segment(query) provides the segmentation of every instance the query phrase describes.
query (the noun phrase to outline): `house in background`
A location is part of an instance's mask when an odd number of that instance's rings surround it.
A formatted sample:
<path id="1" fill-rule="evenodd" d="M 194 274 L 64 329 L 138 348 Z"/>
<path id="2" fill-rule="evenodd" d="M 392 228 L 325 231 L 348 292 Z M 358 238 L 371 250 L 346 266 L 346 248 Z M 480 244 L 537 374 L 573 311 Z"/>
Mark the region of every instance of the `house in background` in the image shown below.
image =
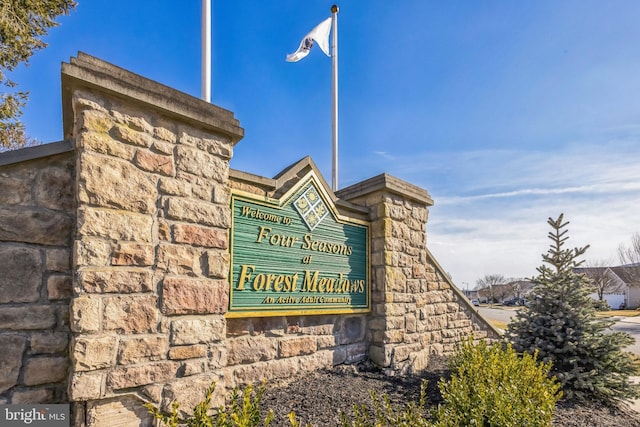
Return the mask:
<path id="1" fill-rule="evenodd" d="M 510 282 L 506 285 L 512 289 L 512 295 L 513 293 L 512 299 L 514 298 L 519 300 L 526 299 L 529 293 L 535 286 L 530 280 L 520 279 L 522 280 L 517 280 Z"/>
<path id="2" fill-rule="evenodd" d="M 614 267 L 591 267 L 575 268 L 573 272 L 585 275 L 592 280 L 596 291 L 590 296 L 596 300 L 605 300 L 612 309 L 619 309 L 623 308 L 634 309 L 640 307 L 640 282 L 636 279 L 640 278 L 639 274 L 640 270 L 639 266 L 618 266 Z"/>
<path id="3" fill-rule="evenodd" d="M 594 286 L 594 292 L 590 295 L 596 301 L 604 299 L 612 309 L 636 309 L 640 308 L 640 264 L 609 267 L 589 267 L 575 268 L 574 272 L 578 274 L 584 274 L 591 280 Z M 502 284 L 498 284 L 485 288 L 465 291 L 465 295 L 471 300 L 477 299 L 481 303 L 489 303 L 493 295 L 493 303 L 512 305 L 516 305 L 527 299 L 528 294 L 535 286 L 530 280 L 521 279 Z"/>
<path id="4" fill-rule="evenodd" d="M 504 303 L 509 301 L 513 301 L 514 305 L 526 298 L 526 297 L 534 285 L 529 280 L 515 280 L 504 284 L 499 284 L 477 290 L 478 299 L 479 299 L 481 303 L 489 303 L 492 295 L 493 295 L 493 303 Z"/>

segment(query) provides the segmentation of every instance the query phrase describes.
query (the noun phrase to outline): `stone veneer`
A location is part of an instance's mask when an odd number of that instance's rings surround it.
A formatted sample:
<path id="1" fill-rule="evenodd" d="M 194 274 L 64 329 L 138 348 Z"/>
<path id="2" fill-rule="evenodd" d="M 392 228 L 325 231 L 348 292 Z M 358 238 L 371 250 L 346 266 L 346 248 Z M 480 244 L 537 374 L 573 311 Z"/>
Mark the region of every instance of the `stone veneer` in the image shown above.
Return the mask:
<path id="1" fill-rule="evenodd" d="M 72 292 L 71 279 L 71 245 L 75 220 L 73 187 L 74 165 L 69 144 L 63 142 L 4 154 L 0 160 L 0 262 L 0 403 L 23 403 L 63 401 L 67 400 L 68 348 L 70 335 L 68 309 Z M 36 158 L 25 160 L 24 154 L 36 152 Z"/>
<path id="2" fill-rule="evenodd" d="M 331 367 L 335 365 L 362 361 L 368 358 L 368 314 L 285 316 L 260 318 L 227 318 L 228 365 L 226 378 L 234 385 L 259 381 L 265 378 L 287 377 L 308 371 Z M 278 198 L 284 194 L 294 185 L 312 172 L 320 180 L 327 194 L 331 194 L 326 183 L 311 159 L 307 157 L 285 169 L 273 179 L 261 177 L 231 169 L 229 184 L 231 189 L 253 194 L 261 197 Z M 369 209 L 349 203 L 334 196 L 333 202 L 341 214 L 354 219 L 369 220 Z"/>
<path id="3" fill-rule="evenodd" d="M 145 79 L 85 55 L 80 56 L 63 66 L 63 102 L 73 111 L 72 122 L 65 116 L 65 130 L 73 135 L 76 151 L 77 219 L 74 246 L 74 295 L 70 305 L 70 320 L 73 337 L 70 348 L 69 398 L 75 405 L 76 423 L 85 422 L 89 425 L 113 425 L 113 413 L 119 413 L 126 420 L 124 407 L 133 409 L 130 417 L 147 419 L 146 410 L 135 403 L 136 398 L 166 403 L 176 399 L 193 408 L 213 379 L 219 383 L 218 402 L 226 389 L 222 370 L 227 364 L 226 325 L 225 314 L 228 302 L 228 232 L 231 222 L 227 182 L 233 146 L 243 135 L 243 130 L 230 112 Z"/>
<path id="4" fill-rule="evenodd" d="M 227 319 L 229 262 L 230 192 L 236 189 L 275 199 L 310 172 L 322 178 L 310 158 L 302 159 L 271 179 L 229 169 L 233 147 L 244 135 L 232 113 L 81 53 L 62 69 L 64 133 L 69 142 L 0 155 L 0 174 L 7 183 L 0 190 L 0 332 L 4 342 L 0 364 L 0 403 L 55 403 L 71 401 L 74 426 L 153 425 L 141 401 L 150 401 L 166 405 L 177 399 L 185 409 L 195 406 L 212 380 L 218 383 L 214 404 L 221 403 L 225 389 L 265 379 L 279 378 L 369 358 L 392 374 L 410 374 L 424 369 L 431 353 L 450 353 L 465 336 L 495 336 L 495 330 L 478 316 L 426 249 L 426 221 L 431 199 L 424 190 L 384 174 L 337 192 L 332 202 L 343 215 L 371 222 L 372 312 L 363 314 Z"/>
<path id="5" fill-rule="evenodd" d="M 453 284 L 427 248 L 426 226 L 429 208 L 433 203 L 427 192 L 420 188 L 386 174 L 382 174 L 339 191 L 335 195 L 346 201 L 369 208 L 371 225 L 371 258 L 373 282 L 372 297 L 372 311 L 368 324 L 370 334 L 369 357 L 375 363 L 391 372 L 403 374 L 417 373 L 426 368 L 430 354 L 451 354 L 459 343 L 472 334 L 477 339 L 496 337 L 496 331 L 479 318 L 469 302 Z"/>

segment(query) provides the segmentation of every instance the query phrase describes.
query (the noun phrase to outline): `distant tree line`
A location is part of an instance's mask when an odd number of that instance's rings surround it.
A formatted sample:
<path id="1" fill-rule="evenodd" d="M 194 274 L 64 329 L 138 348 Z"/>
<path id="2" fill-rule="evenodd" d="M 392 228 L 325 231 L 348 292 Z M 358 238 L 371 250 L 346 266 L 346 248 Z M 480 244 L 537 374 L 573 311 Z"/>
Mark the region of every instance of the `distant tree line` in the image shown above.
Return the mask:
<path id="1" fill-rule="evenodd" d="M 615 263 L 612 259 L 593 260 L 586 263 L 579 271 L 588 277 L 584 284 L 596 295 L 598 300 L 602 301 L 605 294 L 621 292 L 626 284 L 632 286 L 640 286 L 640 233 L 633 233 L 629 245 L 621 244 L 618 248 L 618 261 L 620 265 L 615 271 L 624 282 L 623 284 L 608 272 L 608 268 L 612 268 Z M 483 302 L 494 303 L 501 302 L 508 298 L 522 299 L 529 290 L 530 279 L 516 278 L 508 278 L 501 274 L 487 274 L 476 280 L 475 290 L 478 296 Z"/>

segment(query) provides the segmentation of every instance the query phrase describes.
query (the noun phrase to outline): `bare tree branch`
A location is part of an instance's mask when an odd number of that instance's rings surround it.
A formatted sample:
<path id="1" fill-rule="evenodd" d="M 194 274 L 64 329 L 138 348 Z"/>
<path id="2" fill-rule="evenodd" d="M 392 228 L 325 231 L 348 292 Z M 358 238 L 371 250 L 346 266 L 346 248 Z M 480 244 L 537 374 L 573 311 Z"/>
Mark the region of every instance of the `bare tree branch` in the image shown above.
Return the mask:
<path id="1" fill-rule="evenodd" d="M 497 297 L 500 297 L 495 293 L 502 293 L 499 290 L 500 285 L 503 285 L 507 282 L 504 276 L 500 274 L 489 274 L 481 278 L 476 281 L 476 290 L 485 291 L 480 293 L 486 296 L 490 302 L 495 302 Z"/>
<path id="2" fill-rule="evenodd" d="M 622 273 L 624 276 L 623 278 L 627 283 L 630 286 L 640 287 L 640 233 L 634 233 L 631 238 L 631 242 L 629 246 L 622 244 L 618 247 L 618 255 L 621 263 L 624 268 Z"/>
<path id="3" fill-rule="evenodd" d="M 597 295 L 600 301 L 604 300 L 604 295 L 607 294 L 618 293 L 623 291 L 625 286 L 624 285 L 610 268 L 613 264 L 611 260 L 604 260 L 591 260 L 585 263 L 586 266 L 577 270 L 577 271 L 586 275 L 590 279 L 592 288 Z"/>

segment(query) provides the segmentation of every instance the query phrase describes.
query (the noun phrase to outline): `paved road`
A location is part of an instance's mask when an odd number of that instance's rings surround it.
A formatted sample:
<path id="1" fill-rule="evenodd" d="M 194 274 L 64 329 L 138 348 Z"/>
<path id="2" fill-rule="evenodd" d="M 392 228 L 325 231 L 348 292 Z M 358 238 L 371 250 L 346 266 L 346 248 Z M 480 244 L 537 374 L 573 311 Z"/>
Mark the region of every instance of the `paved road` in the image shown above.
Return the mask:
<path id="1" fill-rule="evenodd" d="M 619 317 L 613 319 L 617 321 L 612 327 L 613 330 L 618 331 L 625 332 L 631 335 L 636 340 L 635 344 L 631 345 L 627 349 L 637 355 L 640 355 L 640 317 Z M 512 317 L 516 314 L 517 310 L 513 308 L 492 308 L 483 306 L 478 308 L 479 313 L 485 318 L 489 320 L 493 320 L 508 323 Z"/>
<path id="2" fill-rule="evenodd" d="M 636 340 L 635 343 L 627 347 L 627 350 L 637 355 L 640 355 L 640 319 L 637 317 L 620 317 L 612 327 L 613 330 L 618 331 L 625 332 L 632 336 Z"/>
<path id="3" fill-rule="evenodd" d="M 489 320 L 495 320 L 500 322 L 509 323 L 511 319 L 516 313 L 516 309 L 495 308 L 491 308 L 487 306 L 482 306 L 477 308 L 480 315 Z"/>

